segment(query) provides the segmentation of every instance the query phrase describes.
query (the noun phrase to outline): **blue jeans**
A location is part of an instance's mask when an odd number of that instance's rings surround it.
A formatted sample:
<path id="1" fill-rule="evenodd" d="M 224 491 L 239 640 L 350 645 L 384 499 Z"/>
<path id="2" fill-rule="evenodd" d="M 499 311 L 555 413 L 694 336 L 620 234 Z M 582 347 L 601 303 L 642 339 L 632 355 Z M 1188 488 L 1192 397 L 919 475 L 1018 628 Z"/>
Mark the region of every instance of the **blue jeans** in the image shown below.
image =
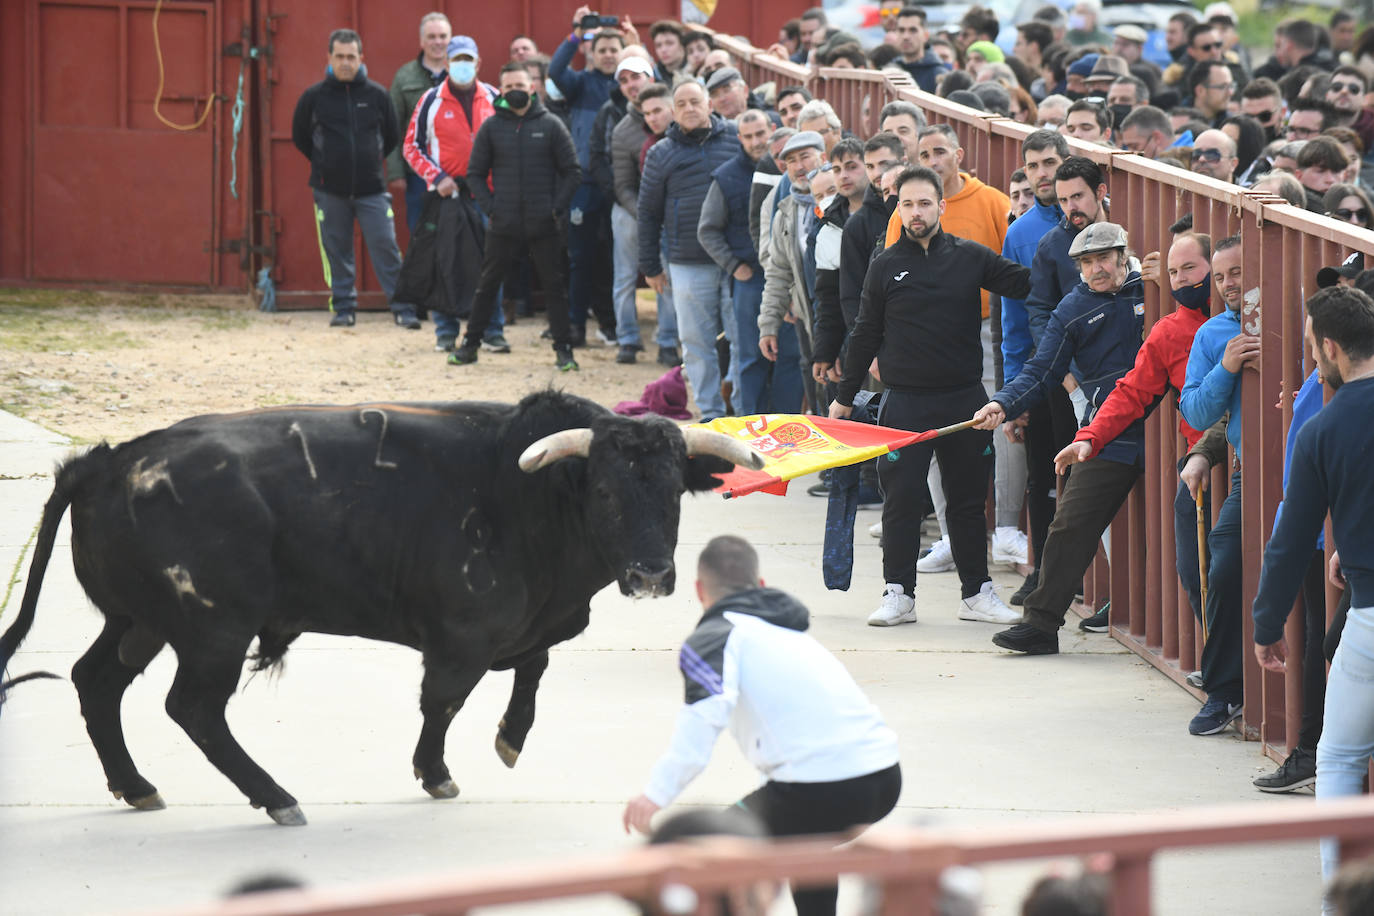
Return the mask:
<path id="1" fill-rule="evenodd" d="M 423 206 L 427 185 L 424 179 L 417 174 L 407 168 L 405 177 L 406 185 L 405 195 L 406 217 L 409 233 L 413 237 Z"/>
<path id="2" fill-rule="evenodd" d="M 748 281 L 732 280 L 733 300 L 739 337 L 733 354 L 738 364 L 737 406 L 741 415 L 765 413 L 800 413 L 802 401 L 802 382 L 800 366 L 800 348 L 795 326 L 784 321 L 778 332 L 778 351 L 776 363 L 765 359 L 759 349 L 758 321 L 765 278 L 760 269 Z"/>
<path id="3" fill-rule="evenodd" d="M 665 286 L 664 291 L 656 296 L 656 304 L 657 320 L 655 341 L 659 347 L 676 348 L 680 345 L 677 314 L 674 296 L 671 286 Z M 661 237 L 660 254 L 661 261 L 666 274 L 669 265 L 666 234 Z"/>
<path id="4" fill-rule="evenodd" d="M 1208 538 L 1210 556 L 1206 610 L 1209 634 L 1202 655 L 1202 674 L 1209 697 L 1223 698 L 1232 703 L 1242 703 L 1242 652 L 1250 650 L 1242 645 L 1242 543 L 1241 471 L 1237 470 L 1232 475 L 1230 489 Z"/>
<path id="5" fill-rule="evenodd" d="M 614 246 L 614 268 L 612 296 L 615 310 L 617 343 L 623 346 L 637 347 L 641 345 L 635 296 L 638 273 L 637 258 L 638 232 L 636 216 L 617 202 L 613 206 L 611 215 Z"/>
<path id="6" fill-rule="evenodd" d="M 1317 750 L 1317 774 L 1316 794 L 1319 801 L 1363 794 L 1363 780 L 1374 752 L 1374 607 L 1351 608 L 1327 680 L 1324 713 L 1324 726 Z M 1321 841 L 1322 880 L 1329 882 L 1340 866 L 1338 842 L 1330 837 Z"/>
<path id="7" fill-rule="evenodd" d="M 1174 506 L 1175 514 L 1174 524 L 1176 549 L 1176 571 L 1187 595 L 1195 617 L 1201 620 L 1200 593 L 1200 580 L 1196 516 L 1196 505 L 1186 485 L 1180 480 Z M 1204 511 L 1210 513 L 1210 491 L 1203 491 Z"/>
<path id="8" fill-rule="evenodd" d="M 738 337 L 733 304 L 726 274 L 712 262 L 700 263 L 669 263 L 668 270 L 683 348 L 683 365 L 704 422 L 727 415 L 727 406 L 720 390 L 722 381 L 716 349 L 716 340 L 722 330 L 733 343 Z M 740 390 L 737 371 L 738 359 L 731 359 L 736 392 Z"/>

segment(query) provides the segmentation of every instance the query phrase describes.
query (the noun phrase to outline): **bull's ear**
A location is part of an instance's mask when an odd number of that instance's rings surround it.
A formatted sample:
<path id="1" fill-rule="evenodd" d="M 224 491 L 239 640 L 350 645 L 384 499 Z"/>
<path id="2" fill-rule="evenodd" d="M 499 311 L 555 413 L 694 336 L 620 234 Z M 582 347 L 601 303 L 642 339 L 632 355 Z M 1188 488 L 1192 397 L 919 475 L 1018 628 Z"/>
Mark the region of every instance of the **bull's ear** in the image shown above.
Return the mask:
<path id="1" fill-rule="evenodd" d="M 734 466 L 731 462 L 713 455 L 703 454 L 688 458 L 685 465 L 684 478 L 685 490 L 693 493 L 708 492 L 715 489 L 723 482 L 720 476 L 733 470 Z"/>

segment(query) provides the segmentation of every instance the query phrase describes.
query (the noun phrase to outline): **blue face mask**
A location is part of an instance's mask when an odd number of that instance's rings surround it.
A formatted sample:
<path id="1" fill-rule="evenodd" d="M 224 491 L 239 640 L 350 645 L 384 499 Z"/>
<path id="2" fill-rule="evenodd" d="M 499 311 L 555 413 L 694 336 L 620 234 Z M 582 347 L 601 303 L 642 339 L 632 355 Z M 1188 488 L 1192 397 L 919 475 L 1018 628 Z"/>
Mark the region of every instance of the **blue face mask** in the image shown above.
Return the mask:
<path id="1" fill-rule="evenodd" d="M 1172 298 L 1182 306 L 1206 313 L 1208 309 L 1211 285 L 1210 279 L 1206 279 L 1200 283 L 1171 290 Z"/>
<path id="2" fill-rule="evenodd" d="M 560 101 L 564 99 L 563 95 L 551 78 L 546 78 L 544 85 L 547 98 L 553 101 Z"/>
<path id="3" fill-rule="evenodd" d="M 477 71 L 476 64 L 472 61 L 461 60 L 449 62 L 449 73 L 454 82 L 461 86 L 469 85 L 476 79 Z"/>

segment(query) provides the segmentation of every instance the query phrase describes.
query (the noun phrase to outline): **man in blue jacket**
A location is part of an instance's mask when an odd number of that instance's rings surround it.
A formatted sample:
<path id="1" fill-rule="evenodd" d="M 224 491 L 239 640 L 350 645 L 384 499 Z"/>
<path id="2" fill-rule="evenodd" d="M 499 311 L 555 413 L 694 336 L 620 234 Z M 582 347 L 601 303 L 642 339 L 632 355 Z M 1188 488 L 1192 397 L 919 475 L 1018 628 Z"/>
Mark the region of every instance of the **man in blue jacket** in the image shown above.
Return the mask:
<path id="1" fill-rule="evenodd" d="M 676 87 L 673 94 L 674 123 L 669 126 L 663 139 L 650 148 L 646 157 L 638 199 L 639 267 L 656 294 L 672 286 L 686 373 L 704 422 L 727 414 L 727 406 L 721 391 L 721 376 L 715 347 L 717 336 L 723 332 L 732 342 L 738 339 L 728 276 L 701 245 L 698 234 L 701 211 L 714 171 L 735 156 L 739 148 L 735 126 L 709 111 L 706 92 L 700 84 L 690 80 Z M 659 242 L 666 242 L 668 264 L 663 264 Z"/>
<path id="2" fill-rule="evenodd" d="M 1227 308 L 1201 325 L 1195 335 L 1188 362 L 1184 389 L 1178 401 L 1181 414 L 1194 429 L 1206 430 L 1230 412 L 1226 435 L 1238 459 L 1227 495 L 1208 539 L 1210 558 L 1206 608 L 1208 639 L 1203 651 L 1202 672 L 1209 698 L 1189 726 L 1191 735 L 1217 734 L 1241 713 L 1243 700 L 1241 622 L 1242 559 L 1241 554 L 1241 469 L 1242 452 L 1241 369 L 1260 357 L 1259 337 L 1243 329 L 1244 287 L 1236 282 L 1220 288 Z M 1242 259 L 1239 236 L 1217 242 L 1212 259 L 1213 277 L 1223 279 Z"/>
<path id="3" fill-rule="evenodd" d="M 975 416 L 977 428 L 994 429 L 1009 416 L 1018 416 L 1061 382 L 1072 360 L 1079 365 L 1091 409 L 1103 404 L 1119 379 L 1133 367 L 1143 336 L 1143 281 L 1128 259 L 1126 231 L 1112 222 L 1091 223 L 1075 237 L 1068 254 L 1080 267 L 1081 282 L 1066 295 L 1051 315 L 1034 356 Z M 1046 539 L 1039 586 L 1026 597 L 1023 621 L 993 636 L 994 645 L 1027 654 L 1057 654 L 1057 634 L 1078 586 L 1096 554 L 1099 539 L 1131 491 L 1143 468 L 1144 418 L 1140 418 L 1104 447 L 1099 456 L 1076 467 L 1067 482 Z"/>
<path id="4" fill-rule="evenodd" d="M 575 346 L 585 343 L 585 323 L 589 310 L 597 314 L 604 337 L 614 341 L 614 315 L 611 294 L 613 272 L 610 215 L 612 202 L 594 182 L 590 158 L 591 140 L 597 114 L 616 87 L 617 58 L 625 44 L 622 32 L 609 28 L 594 32 L 587 46 L 588 68 L 573 71 L 569 66 L 578 49 L 587 38 L 579 26 L 581 18 L 591 11 L 584 5 L 574 13 L 573 31 L 558 48 L 549 63 L 549 76 L 566 99 L 570 109 L 570 129 L 583 179 L 572 201 L 568 221 L 569 288 L 568 293 L 572 333 Z"/>

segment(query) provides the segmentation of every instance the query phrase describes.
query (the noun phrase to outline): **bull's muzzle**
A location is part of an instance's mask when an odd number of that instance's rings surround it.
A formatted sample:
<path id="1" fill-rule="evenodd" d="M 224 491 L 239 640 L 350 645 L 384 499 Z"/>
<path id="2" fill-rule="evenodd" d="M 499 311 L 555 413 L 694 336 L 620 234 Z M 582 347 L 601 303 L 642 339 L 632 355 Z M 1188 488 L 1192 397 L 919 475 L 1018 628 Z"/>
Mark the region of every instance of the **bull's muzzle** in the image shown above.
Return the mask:
<path id="1" fill-rule="evenodd" d="M 670 595 L 674 591 L 675 581 L 675 569 L 672 563 L 655 566 L 637 562 L 629 565 L 620 580 L 622 593 L 631 597 L 657 597 Z"/>

